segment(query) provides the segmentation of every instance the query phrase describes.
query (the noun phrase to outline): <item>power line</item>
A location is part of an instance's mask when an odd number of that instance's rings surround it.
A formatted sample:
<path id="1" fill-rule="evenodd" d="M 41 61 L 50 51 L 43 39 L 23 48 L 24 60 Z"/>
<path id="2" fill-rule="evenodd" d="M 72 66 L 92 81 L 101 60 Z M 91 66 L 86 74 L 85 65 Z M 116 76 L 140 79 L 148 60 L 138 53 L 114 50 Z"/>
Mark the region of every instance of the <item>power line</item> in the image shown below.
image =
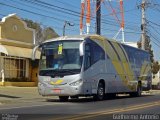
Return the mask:
<path id="1" fill-rule="evenodd" d="M 151 25 L 149 25 L 156 33 L 160 35 L 160 33 L 156 30 L 158 29 L 154 29 L 156 28 Z"/>
<path id="2" fill-rule="evenodd" d="M 77 16 L 80 17 L 80 13 L 69 9 L 64 8 L 54 5 L 44 2 L 43 2 L 39 0 L 20 0 L 23 1 L 34 4 L 40 6 L 45 7 L 45 8 L 54 10 L 58 12 L 65 13 L 69 15 Z"/>
<path id="3" fill-rule="evenodd" d="M 20 2 L 16 0 L 11 0 L 14 1 L 19 4 L 22 5 L 26 6 L 24 7 L 29 7 L 37 10 L 42 11 L 42 10 L 42 9 L 28 5 Z M 45 13 L 50 13 L 55 15 L 60 16 L 60 15 L 65 18 L 68 18 L 68 16 L 65 16 L 61 14 L 57 14 L 53 11 L 49 11 L 45 9 L 44 8 L 43 11 L 47 12 Z M 67 21 L 68 21 L 68 20 L 67 19 Z M 74 20 L 73 19 L 73 21 L 74 21 Z"/>
<path id="4" fill-rule="evenodd" d="M 55 29 L 53 28 L 62 29 L 63 25 L 62 27 L 57 26 L 59 27 L 50 25 L 42 24 L 38 23 L 41 25 L 39 26 L 48 27 L 53 27 L 51 28 Z M 75 31 L 75 29 L 71 29 L 65 28 L 70 31 Z M 17 18 L 12 18 L 18 20 L 23 20 L 24 18 L 19 19 Z M 4 17 L 7 15 L 1 14 L 0 14 L 3 18 Z M 72 27 L 71 26 L 71 28 L 72 28 Z"/>
<path id="5" fill-rule="evenodd" d="M 65 20 L 54 17 L 41 14 L 31 11 L 20 8 L 10 5 L 2 3 L 1 4 L 3 5 L 17 9 L 30 13 L 38 15 L 45 17 L 51 18 L 51 19 L 59 21 L 59 20 L 64 22 Z M 113 25 L 111 21 L 106 22 L 107 20 L 103 21 L 102 22 L 102 23 L 110 25 L 112 25 L 116 26 L 114 23 Z M 130 29 L 132 29 L 131 27 Z"/>
<path id="6" fill-rule="evenodd" d="M 20 8 L 13 6 L 14 5 L 3 4 L 3 5 L 17 9 L 21 10 L 22 11 L 34 14 L 41 16 L 50 18 L 54 20 L 59 21 L 59 20 L 65 22 L 63 21 L 65 20 L 54 17 L 46 15 L 41 14 L 31 11 Z M 117 27 L 119 26 L 114 24 L 113 25 L 113 21 L 106 20 L 101 22 L 106 25 L 111 25 Z M 133 28 L 125 28 L 128 29 L 133 30 Z M 128 32 L 129 33 L 137 33 L 135 32 Z M 106 28 L 102 28 L 103 30 Z M 2 4 L 2 3 L 1 2 L 1 4 Z M 108 22 L 107 23 L 107 21 L 108 21 Z M 77 23 L 77 25 L 78 25 L 78 24 Z M 116 31 L 116 30 L 115 29 L 115 31 Z M 138 32 L 138 34 L 139 34 L 139 33 Z M 127 32 L 126 32 L 126 33 L 127 33 Z"/>
<path id="7" fill-rule="evenodd" d="M 69 3 L 63 1 L 62 3 L 61 0 L 53 0 L 59 3 L 73 7 L 79 10 L 81 9 L 79 8 L 76 7 L 78 6 L 75 6 Z"/>
<path id="8" fill-rule="evenodd" d="M 47 7 L 47 10 L 48 8 L 53 9 L 53 7 L 54 7 L 71 12 L 72 11 L 72 13 L 69 13 L 67 12 L 67 14 L 73 15 L 74 16 L 80 17 L 80 13 L 75 11 L 77 11 L 69 10 L 70 9 L 63 8 L 56 5 L 53 5 L 48 3 L 46 3 L 39 0 L 33 1 L 33 0 L 22 0 L 22 1 L 26 1 L 26 2 L 33 3 L 33 4 L 39 5 L 43 7 L 46 7 L 45 5 L 53 6 L 52 7 Z M 107 20 L 106 19 L 104 20 L 104 19 L 102 19 L 102 23 L 104 23 L 104 24 L 111 24 L 113 21 L 112 22 L 108 20 Z M 64 11 L 60 11 L 58 10 L 58 12 L 64 12 Z M 109 23 L 105 22 L 108 21 Z M 75 14 L 72 14 L 72 13 L 75 13 Z M 112 25 L 115 25 L 115 24 L 112 24 Z M 40 1 L 40 3 L 38 3 Z M 95 18 L 95 17 L 92 17 Z M 29 1 L 30 1 L 30 2 Z M 41 3 L 41 4 L 40 4 Z M 43 4 L 43 5 L 42 4 Z M 65 12 L 66 13 L 66 12 Z M 93 20 L 93 19 L 92 20 Z M 132 29 L 132 28 L 131 28 Z"/>
<path id="9" fill-rule="evenodd" d="M 41 16 L 50 18 L 54 20 L 63 21 L 65 20 L 58 18 L 50 16 L 49 16 L 42 14 L 38 13 L 28 10 L 20 8 L 10 5 L 2 3 L 0 3 L 2 5 L 14 8 L 19 10 L 33 14 Z"/>
<path id="10" fill-rule="evenodd" d="M 155 42 L 156 41 L 151 40 L 153 43 L 159 47 L 160 47 L 160 45 Z M 153 39 L 157 41 L 157 40 L 150 32 L 150 35 Z"/>
<path id="11" fill-rule="evenodd" d="M 155 23 L 149 20 L 147 20 L 148 22 L 160 27 L 160 24 Z"/>

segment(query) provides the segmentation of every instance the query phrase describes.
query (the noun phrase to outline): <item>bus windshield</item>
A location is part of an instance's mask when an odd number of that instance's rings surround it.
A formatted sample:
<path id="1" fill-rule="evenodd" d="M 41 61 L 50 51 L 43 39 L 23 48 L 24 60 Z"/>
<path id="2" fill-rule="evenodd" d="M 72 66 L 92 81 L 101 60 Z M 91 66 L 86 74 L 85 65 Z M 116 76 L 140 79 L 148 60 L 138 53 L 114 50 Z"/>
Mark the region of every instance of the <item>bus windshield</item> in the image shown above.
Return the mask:
<path id="1" fill-rule="evenodd" d="M 79 43 L 80 45 L 81 41 L 72 41 L 68 40 L 66 41 L 56 41 L 45 43 L 42 47 L 40 63 L 40 75 L 44 76 L 45 75 L 52 75 L 54 73 L 74 74 L 79 73 L 81 69 L 82 59 L 82 57 L 80 57 L 79 48 Z"/>

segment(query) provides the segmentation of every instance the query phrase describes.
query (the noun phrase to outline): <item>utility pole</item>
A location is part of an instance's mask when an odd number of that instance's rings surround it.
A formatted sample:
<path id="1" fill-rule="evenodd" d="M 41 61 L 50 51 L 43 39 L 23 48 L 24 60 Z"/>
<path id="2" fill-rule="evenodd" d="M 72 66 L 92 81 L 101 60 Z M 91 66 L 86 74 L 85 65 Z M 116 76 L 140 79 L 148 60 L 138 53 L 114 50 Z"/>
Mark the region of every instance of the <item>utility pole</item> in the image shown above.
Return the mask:
<path id="1" fill-rule="evenodd" d="M 101 33 L 101 0 L 96 0 L 96 32 L 99 36 Z"/>
<path id="2" fill-rule="evenodd" d="M 141 8 L 142 10 L 142 25 L 141 23 L 142 36 L 141 35 L 142 41 L 141 40 L 142 49 L 145 50 L 146 48 L 145 44 L 146 42 L 146 23 L 145 12 L 146 4 L 146 0 L 142 0 Z"/>

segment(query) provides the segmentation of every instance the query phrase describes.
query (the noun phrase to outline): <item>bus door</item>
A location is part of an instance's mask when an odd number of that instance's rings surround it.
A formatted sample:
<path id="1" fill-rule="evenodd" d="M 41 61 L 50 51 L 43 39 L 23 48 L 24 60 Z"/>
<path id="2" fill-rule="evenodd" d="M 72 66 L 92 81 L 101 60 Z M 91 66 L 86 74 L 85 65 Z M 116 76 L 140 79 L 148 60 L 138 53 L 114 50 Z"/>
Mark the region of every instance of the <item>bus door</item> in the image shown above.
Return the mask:
<path id="1" fill-rule="evenodd" d="M 85 46 L 84 64 L 84 79 L 88 85 L 87 86 L 91 91 L 89 92 L 96 93 L 97 91 L 97 85 L 99 80 L 103 78 L 103 76 L 105 69 L 105 53 L 103 49 L 97 44 L 96 43 L 91 41 L 90 43 L 86 43 Z"/>

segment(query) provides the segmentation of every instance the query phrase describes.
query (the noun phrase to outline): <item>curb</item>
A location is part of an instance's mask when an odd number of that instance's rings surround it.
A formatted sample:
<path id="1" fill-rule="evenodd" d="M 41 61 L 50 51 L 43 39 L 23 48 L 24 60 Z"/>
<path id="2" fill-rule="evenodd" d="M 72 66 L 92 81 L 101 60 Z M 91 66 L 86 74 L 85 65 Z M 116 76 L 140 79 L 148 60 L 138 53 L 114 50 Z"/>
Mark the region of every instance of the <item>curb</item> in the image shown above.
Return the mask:
<path id="1" fill-rule="evenodd" d="M 160 90 L 151 90 L 149 91 L 143 91 L 142 93 L 146 95 L 149 95 L 160 94 Z"/>

